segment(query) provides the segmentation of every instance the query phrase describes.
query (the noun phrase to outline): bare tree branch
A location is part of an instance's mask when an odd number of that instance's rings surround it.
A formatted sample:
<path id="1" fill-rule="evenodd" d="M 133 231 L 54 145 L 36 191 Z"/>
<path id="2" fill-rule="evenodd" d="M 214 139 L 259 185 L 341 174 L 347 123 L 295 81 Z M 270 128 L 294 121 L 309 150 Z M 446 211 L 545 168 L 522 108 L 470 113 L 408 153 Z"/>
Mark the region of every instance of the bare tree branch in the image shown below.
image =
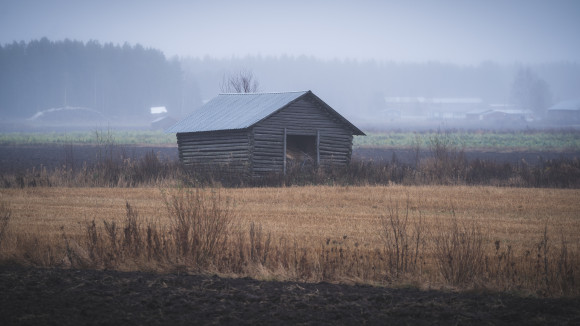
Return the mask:
<path id="1" fill-rule="evenodd" d="M 259 84 L 251 71 L 241 71 L 237 73 L 230 75 L 227 78 L 224 74 L 220 87 L 221 91 L 225 93 L 253 93 L 259 91 Z"/>
<path id="2" fill-rule="evenodd" d="M 546 110 L 552 102 L 552 96 L 549 85 L 541 78 L 536 75 L 530 68 L 524 67 L 517 72 L 512 85 L 511 93 L 513 101 L 519 109 L 526 109 L 532 111 L 540 116 L 544 114 Z"/>

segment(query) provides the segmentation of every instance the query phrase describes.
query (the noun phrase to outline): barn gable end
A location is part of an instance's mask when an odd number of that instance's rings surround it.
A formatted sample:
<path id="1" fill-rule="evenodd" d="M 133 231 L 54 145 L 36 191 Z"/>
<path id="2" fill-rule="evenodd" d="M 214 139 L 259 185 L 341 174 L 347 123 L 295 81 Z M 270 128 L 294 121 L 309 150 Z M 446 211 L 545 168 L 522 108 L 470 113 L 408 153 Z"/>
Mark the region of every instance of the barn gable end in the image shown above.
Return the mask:
<path id="1" fill-rule="evenodd" d="M 256 124 L 253 128 L 254 150 L 253 155 L 253 173 L 258 174 L 285 170 L 285 159 L 290 159 L 291 155 L 297 151 L 306 152 L 308 159 L 321 166 L 327 167 L 331 165 L 346 165 L 350 160 L 352 148 L 353 132 L 347 128 L 332 112 L 326 111 L 324 107 L 313 98 L 303 97 L 292 103 L 283 109 L 264 120 Z"/>
<path id="2" fill-rule="evenodd" d="M 365 134 L 311 92 L 305 92 L 277 93 L 221 94 L 192 115 L 167 130 L 177 134 L 180 159 L 185 166 L 224 166 L 234 172 L 257 176 L 272 173 L 285 173 L 291 164 L 300 163 L 308 163 L 325 167 L 348 164 L 351 156 L 353 135 Z"/>

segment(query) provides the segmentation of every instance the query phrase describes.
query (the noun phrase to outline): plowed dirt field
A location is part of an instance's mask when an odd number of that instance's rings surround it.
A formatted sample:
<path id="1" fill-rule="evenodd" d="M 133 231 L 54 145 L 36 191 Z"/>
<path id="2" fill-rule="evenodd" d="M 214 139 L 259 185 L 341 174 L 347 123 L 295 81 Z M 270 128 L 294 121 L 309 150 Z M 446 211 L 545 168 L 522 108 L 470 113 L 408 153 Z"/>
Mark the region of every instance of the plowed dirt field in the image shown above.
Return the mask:
<path id="1" fill-rule="evenodd" d="M 567 299 L 523 298 L 506 294 L 462 293 L 401 289 L 322 283 L 315 284 L 288 282 L 262 282 L 250 279 L 231 279 L 214 276 L 186 275 L 161 275 L 137 272 L 127 272 L 0 267 L 0 325 L 178 325 L 182 324 L 259 325 L 299 324 L 304 325 L 470 325 L 580 325 L 580 299 Z"/>

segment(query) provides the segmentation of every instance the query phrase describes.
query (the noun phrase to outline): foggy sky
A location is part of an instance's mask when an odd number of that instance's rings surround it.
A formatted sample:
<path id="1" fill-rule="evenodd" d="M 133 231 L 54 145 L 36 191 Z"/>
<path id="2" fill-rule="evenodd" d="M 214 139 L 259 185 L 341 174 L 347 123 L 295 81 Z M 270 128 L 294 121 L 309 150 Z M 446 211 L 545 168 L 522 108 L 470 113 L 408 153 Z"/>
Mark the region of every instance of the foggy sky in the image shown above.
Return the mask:
<path id="1" fill-rule="evenodd" d="M 168 56 L 209 56 L 221 58 L 251 55 L 274 56 L 311 56 L 322 59 L 346 59 L 413 62 L 430 61 L 464 64 L 477 64 L 484 61 L 535 63 L 553 61 L 567 61 L 580 62 L 580 0 L 492 0 L 470 1 L 455 0 L 419 1 L 268 1 L 130 1 L 16 0 L 0 0 L 0 44 L 37 39 L 47 37 L 52 40 L 70 39 L 83 41 L 96 40 L 100 42 L 140 44 L 162 50 Z"/>

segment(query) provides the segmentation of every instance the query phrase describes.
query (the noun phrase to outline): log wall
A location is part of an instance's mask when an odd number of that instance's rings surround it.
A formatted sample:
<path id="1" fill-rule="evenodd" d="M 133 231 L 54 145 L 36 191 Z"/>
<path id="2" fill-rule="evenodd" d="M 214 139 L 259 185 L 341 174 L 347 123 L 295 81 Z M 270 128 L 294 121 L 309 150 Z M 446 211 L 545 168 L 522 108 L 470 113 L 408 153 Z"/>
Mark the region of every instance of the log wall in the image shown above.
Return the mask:
<path id="1" fill-rule="evenodd" d="M 187 167 L 204 167 L 214 169 L 218 168 L 237 173 L 250 173 L 250 155 L 251 133 L 247 130 L 234 130 L 232 131 L 218 131 L 198 133 L 177 133 L 177 139 L 180 161 Z"/>

